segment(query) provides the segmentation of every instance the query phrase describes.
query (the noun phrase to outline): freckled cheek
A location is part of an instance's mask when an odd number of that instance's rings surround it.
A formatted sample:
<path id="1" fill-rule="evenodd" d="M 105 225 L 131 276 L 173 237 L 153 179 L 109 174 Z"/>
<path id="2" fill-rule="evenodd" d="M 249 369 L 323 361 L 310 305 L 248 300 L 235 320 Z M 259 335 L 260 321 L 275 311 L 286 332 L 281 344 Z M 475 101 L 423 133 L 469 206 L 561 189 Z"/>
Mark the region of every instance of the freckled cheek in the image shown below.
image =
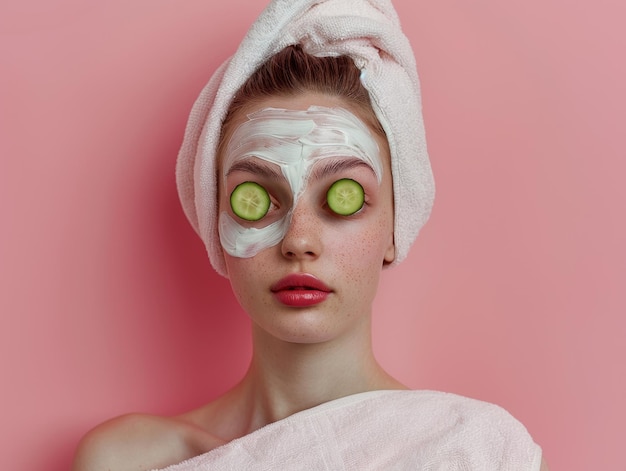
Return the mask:
<path id="1" fill-rule="evenodd" d="M 230 283 L 237 298 L 243 305 L 248 304 L 245 302 L 253 299 L 254 295 L 260 289 L 266 288 L 267 282 L 270 278 L 269 274 L 270 272 L 268 263 L 264 262 L 259 256 L 250 258 L 239 258 L 227 256 L 226 260 Z"/>
<path id="2" fill-rule="evenodd" d="M 372 225 L 371 227 L 348 233 L 344 233 L 336 237 L 342 242 L 332 246 L 332 250 L 335 254 L 335 258 L 338 271 L 344 274 L 349 282 L 359 285 L 369 285 L 377 282 L 383 264 L 384 254 L 389 235 L 381 230 L 382 225 Z M 370 282 L 364 283 L 368 278 Z"/>

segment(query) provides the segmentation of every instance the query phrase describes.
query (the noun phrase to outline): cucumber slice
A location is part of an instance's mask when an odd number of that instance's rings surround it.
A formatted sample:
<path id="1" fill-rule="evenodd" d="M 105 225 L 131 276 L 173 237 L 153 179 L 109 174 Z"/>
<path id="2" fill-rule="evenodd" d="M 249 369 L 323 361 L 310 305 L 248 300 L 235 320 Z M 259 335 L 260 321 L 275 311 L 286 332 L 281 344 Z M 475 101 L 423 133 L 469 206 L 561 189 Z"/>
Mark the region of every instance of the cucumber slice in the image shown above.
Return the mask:
<path id="1" fill-rule="evenodd" d="M 231 194 L 230 199 L 231 208 L 236 215 L 244 220 L 253 221 L 261 220 L 267 213 L 270 206 L 270 198 L 268 192 L 260 185 L 254 182 L 248 181 L 237 185 Z"/>
<path id="2" fill-rule="evenodd" d="M 364 201 L 364 191 L 361 185 L 353 179 L 340 179 L 331 185 L 327 193 L 327 201 L 331 210 L 336 213 L 343 216 L 348 216 L 357 212 L 363 207 Z"/>

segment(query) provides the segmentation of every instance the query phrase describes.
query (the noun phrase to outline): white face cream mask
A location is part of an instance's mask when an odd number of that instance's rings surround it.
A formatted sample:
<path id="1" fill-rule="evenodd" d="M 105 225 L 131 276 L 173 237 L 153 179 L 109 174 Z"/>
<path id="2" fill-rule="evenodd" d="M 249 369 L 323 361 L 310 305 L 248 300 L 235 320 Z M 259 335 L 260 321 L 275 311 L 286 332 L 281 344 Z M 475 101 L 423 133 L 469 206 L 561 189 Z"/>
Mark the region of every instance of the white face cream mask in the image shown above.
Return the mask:
<path id="1" fill-rule="evenodd" d="M 305 110 L 292 110 L 267 108 L 248 115 L 248 119 L 237 127 L 224 151 L 223 174 L 224 181 L 234 164 L 251 158 L 260 159 L 279 167 L 293 194 L 291 209 L 280 219 L 264 227 L 245 227 L 223 210 L 219 217 L 219 233 L 221 245 L 228 254 L 234 257 L 245 258 L 253 257 L 261 251 L 279 243 L 287 233 L 291 220 L 291 216 L 300 196 L 305 189 L 310 171 L 317 162 L 324 159 L 341 157 L 358 158 L 372 168 L 380 185 L 382 178 L 382 164 L 378 145 L 366 125 L 352 113 L 344 109 L 313 106 Z"/>

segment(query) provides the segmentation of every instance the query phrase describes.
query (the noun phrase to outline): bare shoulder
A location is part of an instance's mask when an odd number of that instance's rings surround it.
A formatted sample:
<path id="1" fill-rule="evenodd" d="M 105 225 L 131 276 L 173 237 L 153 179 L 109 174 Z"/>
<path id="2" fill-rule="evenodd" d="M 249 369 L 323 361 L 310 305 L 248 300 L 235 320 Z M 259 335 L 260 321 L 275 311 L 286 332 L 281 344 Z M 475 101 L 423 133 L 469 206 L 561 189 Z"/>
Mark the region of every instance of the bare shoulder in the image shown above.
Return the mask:
<path id="1" fill-rule="evenodd" d="M 549 471 L 547 463 L 543 457 L 542 459 L 540 471 Z"/>
<path id="2" fill-rule="evenodd" d="M 128 414 L 103 423 L 86 434 L 79 443 L 71 471 L 141 471 L 162 468 L 179 462 L 205 452 L 222 444 L 220 440 L 183 418 L 173 418 L 142 414 Z"/>

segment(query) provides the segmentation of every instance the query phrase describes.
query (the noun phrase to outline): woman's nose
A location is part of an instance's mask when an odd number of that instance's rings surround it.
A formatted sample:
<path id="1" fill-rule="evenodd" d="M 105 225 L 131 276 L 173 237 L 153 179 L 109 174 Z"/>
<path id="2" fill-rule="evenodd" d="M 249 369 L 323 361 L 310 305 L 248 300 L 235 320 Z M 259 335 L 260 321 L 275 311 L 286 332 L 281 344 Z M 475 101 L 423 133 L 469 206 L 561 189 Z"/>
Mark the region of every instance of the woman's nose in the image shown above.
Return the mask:
<path id="1" fill-rule="evenodd" d="M 284 257 L 291 259 L 315 259 L 319 257 L 322 251 L 321 230 L 321 222 L 315 210 L 307 202 L 299 201 L 293 211 L 287 232 L 281 243 L 281 250 Z"/>

